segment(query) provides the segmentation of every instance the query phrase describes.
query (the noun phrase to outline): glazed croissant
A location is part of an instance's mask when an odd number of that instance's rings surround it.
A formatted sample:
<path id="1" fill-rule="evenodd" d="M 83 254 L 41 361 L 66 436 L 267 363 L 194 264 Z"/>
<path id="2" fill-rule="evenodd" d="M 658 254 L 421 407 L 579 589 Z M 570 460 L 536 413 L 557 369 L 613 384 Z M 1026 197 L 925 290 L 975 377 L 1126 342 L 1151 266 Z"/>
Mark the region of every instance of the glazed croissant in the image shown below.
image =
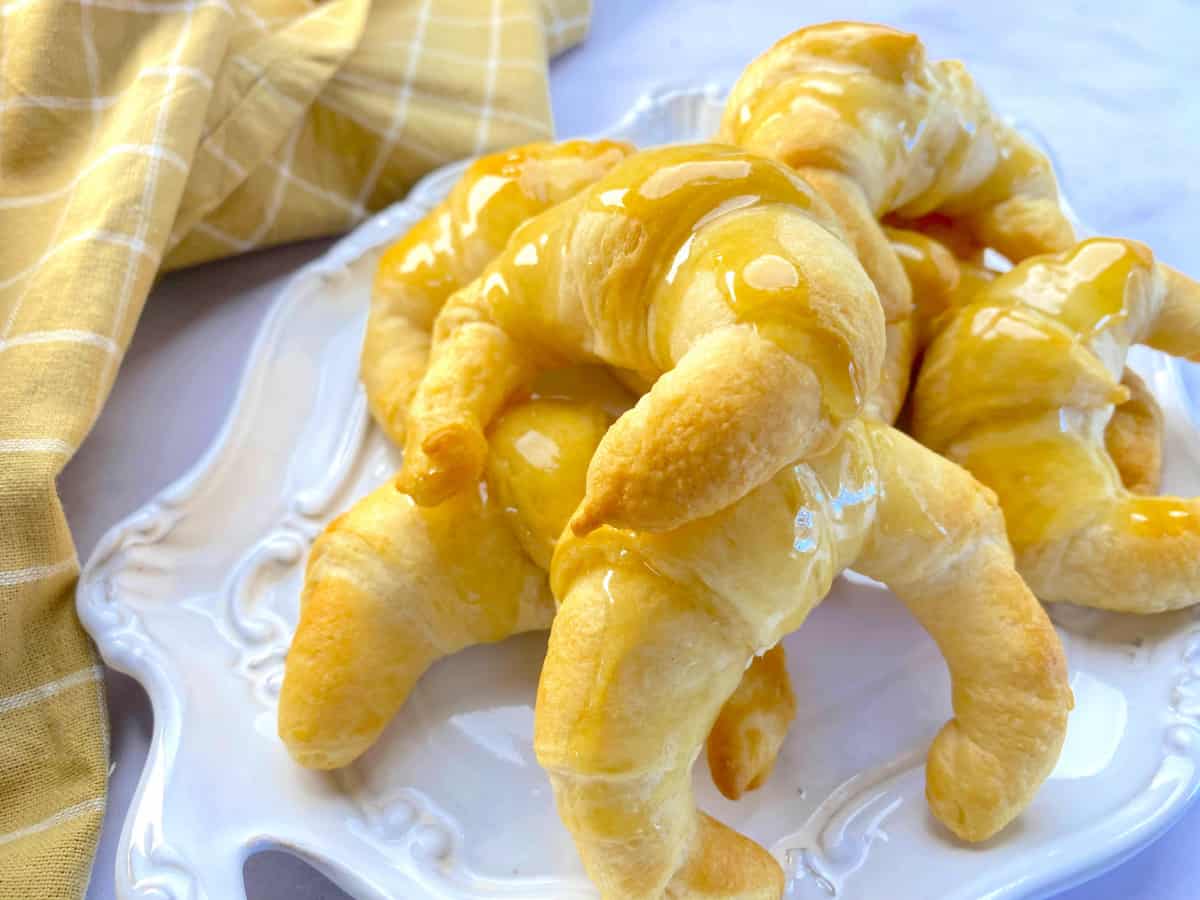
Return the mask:
<path id="1" fill-rule="evenodd" d="M 913 289 L 915 303 L 912 317 L 890 326 L 884 380 L 867 405 L 886 421 L 891 410 L 898 411 L 905 399 L 914 362 L 944 325 L 949 314 L 970 302 L 975 292 L 999 273 L 983 267 L 983 250 L 947 223 L 936 218 L 913 223 L 920 231 L 890 227 L 884 230 L 902 262 Z M 1163 418 L 1152 392 L 1135 373 L 1126 368 L 1120 381 L 1129 391 L 1128 399 L 1115 407 L 1104 433 L 1105 446 L 1126 488 L 1135 493 L 1152 494 L 1158 491 L 1161 475 Z"/>
<path id="2" fill-rule="evenodd" d="M 373 742 L 432 660 L 473 643 L 498 640 L 521 631 L 546 628 L 552 609 L 544 584 L 529 591 L 529 561 L 547 569 L 553 541 L 582 493 L 568 459 L 588 464 L 598 400 L 613 418 L 633 403 L 628 394 L 594 369 L 552 372 L 542 386 L 560 401 L 583 406 L 558 415 L 577 421 L 578 435 L 555 434 L 559 449 L 574 448 L 555 469 L 524 474 L 525 488 L 536 487 L 526 503 L 513 499 L 500 517 L 481 483 L 479 503 L 464 497 L 440 511 L 425 511 L 391 486 L 382 486 L 328 526 L 310 554 L 299 628 L 291 653 L 281 701 L 280 732 L 293 755 L 306 766 L 329 769 L 349 763 Z M 384 253 L 377 274 L 362 358 L 362 376 L 375 418 L 394 439 L 403 439 L 403 410 L 425 369 L 432 320 L 450 293 L 479 273 L 519 224 L 591 183 L 632 149 L 614 142 L 571 141 L 533 144 L 485 157 L 472 164 L 440 205 Z M 770 771 L 795 709 L 780 647 L 753 664 L 714 731 L 709 750 L 715 784 L 731 799 L 761 784 Z M 446 583 L 443 569 L 481 573 L 493 555 L 511 575 L 481 594 L 482 581 Z M 499 434 L 537 414 L 538 404 L 506 411 Z M 518 450 L 508 446 L 491 461 L 493 470 L 513 469 Z M 412 634 L 417 625 L 427 626 L 429 634 Z M 396 617 L 397 608 L 417 621 Z"/>
<path id="3" fill-rule="evenodd" d="M 372 416 L 392 441 L 403 447 L 405 417 L 409 402 L 427 364 L 432 323 L 448 296 L 475 277 L 502 248 L 518 225 L 595 181 L 634 149 L 622 142 L 577 140 L 558 143 L 535 143 L 482 157 L 470 166 L 445 199 L 385 252 L 376 273 L 361 360 L 361 375 Z"/>
<path id="4" fill-rule="evenodd" d="M 925 355 L 913 397 L 913 433 L 920 441 L 961 463 L 999 495 L 1020 571 L 1041 598 L 1122 611 L 1150 613 L 1193 604 L 1200 600 L 1200 504 L 1196 500 L 1138 495 L 1127 488 L 1109 450 L 1136 454 L 1139 441 L 1156 447 L 1154 409 L 1143 397 L 1116 433 L 1109 427 L 1115 406 L 1128 400 L 1131 391 L 1119 382 L 1129 345 L 1138 341 L 1175 355 L 1200 359 L 1200 285 L 1156 261 L 1146 247 L 1131 241 L 1094 238 L 1060 254 L 1033 258 L 979 286 L 952 304 Z M 1135 484 L 1157 481 L 1157 461 L 1139 471 L 1126 465 L 1126 480 Z"/>
<path id="5" fill-rule="evenodd" d="M 777 163 L 734 149 L 706 145 L 642 151 L 620 163 L 594 185 L 522 226 L 480 277 L 450 298 L 436 322 L 430 368 L 412 401 L 401 485 L 419 504 L 435 505 L 476 481 L 487 456 L 484 431 L 509 397 L 541 370 L 569 363 L 605 363 L 634 385 L 653 387 L 604 435 L 589 469 L 586 496 L 570 522 L 581 533 L 603 522 L 660 531 L 717 511 L 765 482 L 790 461 L 831 446 L 876 382 L 884 346 L 884 322 L 877 291 L 844 241 L 835 216 L 806 183 Z"/>
<path id="6" fill-rule="evenodd" d="M 991 247 L 1013 261 L 1071 245 L 1074 231 L 1061 208 L 1055 178 L 1048 160 L 1008 125 L 996 117 L 960 61 L 929 61 L 918 36 L 878 25 L 838 22 L 804 28 L 782 39 L 750 64 L 736 83 L 727 102 L 720 133 L 721 139 L 788 164 L 821 188 L 820 172 L 846 191 L 876 219 L 891 213 L 910 220 L 935 212 L 951 218 L 981 246 Z M 841 212 L 831 193 L 825 198 Z"/>
<path id="7" fill-rule="evenodd" d="M 308 562 L 298 628 L 288 655 L 279 708 L 279 733 L 292 756 L 304 766 L 326 770 L 348 764 L 365 751 L 404 703 L 417 680 L 434 661 L 466 647 L 548 627 L 555 611 L 546 576 L 554 544 L 583 493 L 587 464 L 610 422 L 632 405 L 633 397 L 601 369 L 582 367 L 545 373 L 529 395 L 502 412 L 489 435 L 491 447 L 484 481 L 437 507 L 421 508 L 389 483 L 381 486 L 331 523 L 316 542 Z M 710 767 L 717 787 L 731 799 L 761 784 L 769 774 L 796 708 L 780 647 L 752 663 L 714 729 L 709 744 Z"/>
<path id="8" fill-rule="evenodd" d="M 281 701 L 281 730 L 301 743 L 320 737 L 322 708 L 335 716 L 331 733 L 379 729 L 430 660 L 458 646 L 545 624 L 549 617 L 534 565 L 566 515 L 541 502 L 558 490 L 523 492 L 498 465 L 516 445 L 502 416 L 543 371 L 574 362 L 604 361 L 632 385 L 654 388 L 611 428 L 570 428 L 595 440 L 587 492 L 608 442 L 618 518 L 644 518 L 642 487 L 658 490 L 677 507 L 653 532 L 583 527 L 560 537 L 550 571 L 560 606 L 539 691 L 536 746 L 589 871 L 608 897 L 704 894 L 779 896 L 782 873 L 765 851 L 694 810 L 687 771 L 754 656 L 797 626 L 848 563 L 891 584 L 938 641 L 952 671 L 956 719 L 936 739 L 929 758 L 928 793 L 935 814 L 968 840 L 985 837 L 1004 825 L 1026 804 L 1057 758 L 1070 700 L 1061 648 L 1046 617 L 1014 571 L 1000 516 L 988 493 L 959 468 L 859 413 L 877 383 L 883 356 L 883 313 L 871 281 L 841 240 L 837 220 L 801 180 L 777 165 L 723 147 L 679 148 L 632 156 L 589 189 L 517 230 L 506 252 L 449 301 L 437 320 L 431 364 L 410 410 L 405 476 L 426 493 L 419 508 L 385 487 L 363 530 L 333 526 L 311 559 L 308 586 L 340 601 L 305 606 Z M 404 596 L 425 595 L 422 605 L 387 603 L 381 585 L 407 579 Z M 654 479 L 662 464 L 676 467 L 663 481 L 693 481 L 679 494 Z M 760 474 L 738 481 L 735 454 L 747 454 Z M 322 652 L 343 668 L 323 671 L 310 663 Z M 410 652 L 395 653 L 405 635 L 419 638 Z M 386 517 L 394 510 L 407 510 L 403 529 Z M 517 509 L 518 528 L 497 527 Z M 478 600 L 502 592 L 494 610 Z"/>
<path id="9" fill-rule="evenodd" d="M 931 750 L 928 789 L 933 810 L 959 835 L 977 840 L 1004 826 L 1030 798 L 1057 758 L 1070 699 L 1061 647 L 1046 617 L 1013 568 L 1000 514 L 987 493 L 960 469 L 882 425 L 869 425 L 858 416 L 882 366 L 883 316 L 874 288 L 814 194 L 784 168 L 727 148 L 701 147 L 638 153 L 584 192 L 519 229 L 504 254 L 448 302 L 436 324 L 432 362 L 411 407 L 404 477 L 434 509 L 475 488 L 465 477 L 491 460 L 484 431 L 521 385 L 555 362 L 601 361 L 654 388 L 601 438 L 587 476 L 589 493 L 607 442 L 633 419 L 610 455 L 625 467 L 620 513 L 643 515 L 644 486 L 677 504 L 670 520 L 650 518 L 655 530 L 569 528 L 559 540 L 550 571 L 559 609 L 539 690 L 536 737 L 539 758 L 550 772 L 562 814 L 594 879 L 611 898 L 697 893 L 779 895 L 782 873 L 765 851 L 695 812 L 688 770 L 751 659 L 796 626 L 848 563 L 891 584 L 941 644 L 955 678 L 958 721 L 943 732 Z M 739 453 L 758 465 L 787 451 L 808 461 L 743 483 L 729 478 Z M 652 478 L 661 467 L 688 489 L 673 495 Z M 811 434 L 793 437 L 798 420 Z"/>
<path id="10" fill-rule="evenodd" d="M 551 779 L 561 817 L 574 838 L 587 870 L 605 899 L 660 897 L 780 897 L 783 873 L 767 851 L 695 809 L 689 772 L 705 736 L 754 654 L 797 627 L 847 565 L 888 584 L 937 642 L 951 671 L 955 717 L 934 740 L 927 762 L 927 796 L 935 815 L 962 839 L 983 840 L 1004 826 L 1027 804 L 1058 758 L 1071 701 L 1062 646 L 1042 609 L 1017 574 L 994 496 L 958 467 L 881 423 L 856 418 L 830 450 L 785 470 L 729 507 L 671 531 L 651 533 L 603 527 L 582 537 L 565 531 L 553 558 L 552 586 L 560 602 L 539 687 L 535 728 L 535 751 Z"/>
<path id="11" fill-rule="evenodd" d="M 877 219 L 919 219 L 929 228 L 947 224 L 962 244 L 992 247 L 1014 261 L 1036 253 L 1066 249 L 1073 241 L 1073 229 L 1061 207 L 1052 167 L 1046 158 L 994 114 L 960 62 L 928 60 L 918 36 L 877 25 L 840 21 L 804 28 L 782 39 L 749 65 L 729 94 L 719 134 L 720 139 L 780 161 L 796 169 L 835 210 L 845 225 L 848 238 L 889 310 L 884 376 L 875 395 L 868 399 L 867 413 L 889 423 L 896 419 L 905 400 L 919 343 L 916 324 L 906 312 L 909 293 L 901 261 Z"/>

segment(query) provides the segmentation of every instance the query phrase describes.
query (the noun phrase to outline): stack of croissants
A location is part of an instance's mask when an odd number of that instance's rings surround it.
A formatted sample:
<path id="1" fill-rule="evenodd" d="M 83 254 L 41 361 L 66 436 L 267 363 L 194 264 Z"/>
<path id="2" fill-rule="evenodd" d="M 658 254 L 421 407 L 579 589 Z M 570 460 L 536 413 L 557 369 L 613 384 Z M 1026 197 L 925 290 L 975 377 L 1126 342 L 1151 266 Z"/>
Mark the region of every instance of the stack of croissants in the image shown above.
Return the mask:
<path id="1" fill-rule="evenodd" d="M 1176 609 L 1200 601 L 1200 501 L 1157 495 L 1163 419 L 1151 393 L 1124 364 L 1132 343 L 1200 359 L 1200 287 L 1130 239 L 1076 239 L 1048 159 L 994 112 L 959 62 L 929 60 L 917 36 L 870 24 L 835 23 L 800 29 L 754 60 L 732 89 L 715 143 L 643 149 L 608 140 L 534 144 L 476 160 L 442 203 L 381 257 L 360 368 L 372 415 L 404 452 L 401 472 L 329 524 L 312 549 L 279 706 L 279 735 L 300 765 L 326 770 L 350 764 L 374 742 L 431 663 L 468 646 L 550 628 L 536 701 L 535 748 L 587 872 L 604 898 L 780 898 L 785 876 L 771 853 L 695 808 L 690 770 L 704 748 L 716 787 L 732 799 L 765 783 L 796 709 L 781 646 L 848 567 L 886 584 L 935 641 L 950 671 L 954 717 L 931 742 L 926 793 L 933 814 L 960 840 L 992 837 L 1022 812 L 1057 761 L 1073 702 L 1062 645 L 1038 599 L 1141 614 Z"/>

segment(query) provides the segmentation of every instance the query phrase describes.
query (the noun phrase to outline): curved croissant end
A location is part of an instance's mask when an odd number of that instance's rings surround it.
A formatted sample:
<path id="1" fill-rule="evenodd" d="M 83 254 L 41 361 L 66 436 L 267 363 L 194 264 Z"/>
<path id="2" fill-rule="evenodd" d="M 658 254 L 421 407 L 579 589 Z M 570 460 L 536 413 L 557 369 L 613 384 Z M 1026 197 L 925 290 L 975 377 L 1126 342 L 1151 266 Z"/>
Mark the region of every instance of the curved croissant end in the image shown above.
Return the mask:
<path id="1" fill-rule="evenodd" d="M 783 873 L 767 851 L 697 811 L 692 793 L 690 770 L 710 730 L 721 741 L 721 711 L 760 646 L 772 646 L 827 591 L 838 566 L 822 522 L 814 525 L 825 551 L 791 556 L 798 491 L 787 472 L 721 512 L 669 533 L 650 534 L 602 528 L 582 538 L 565 533 L 555 552 L 551 578 L 560 603 L 540 681 L 535 723 L 535 750 L 553 785 L 561 818 L 571 832 L 589 874 L 606 899 L 687 896 L 779 898 L 783 887 Z M 724 792 L 750 784 L 727 769 L 718 755 L 709 762 Z"/>
<path id="2" fill-rule="evenodd" d="M 470 166 L 445 199 L 383 254 L 376 274 L 361 359 L 361 375 L 373 417 L 395 443 L 403 447 L 407 406 L 426 367 L 433 321 L 449 295 L 478 275 L 521 223 L 591 184 L 634 149 L 622 142 L 577 140 L 558 143 L 535 143 L 480 158 Z"/>
<path id="3" fill-rule="evenodd" d="M 777 645 L 764 654 L 755 658 L 734 692 L 725 703 L 709 735 L 706 748 L 709 767 L 715 786 L 727 799 L 736 800 L 746 793 L 761 787 L 769 778 L 796 711 L 796 702 L 787 672 L 783 646 Z"/>
<path id="4" fill-rule="evenodd" d="M 440 508 L 424 509 L 386 483 L 328 526 L 315 542 L 307 565 L 299 624 L 287 657 L 278 713 L 278 731 L 293 758 L 309 768 L 330 769 L 346 765 L 367 749 L 403 704 L 420 675 L 436 660 L 472 644 L 499 640 L 522 631 L 547 629 L 554 613 L 554 601 L 543 573 L 528 559 L 504 521 L 502 509 L 474 492 L 465 492 Z"/>
<path id="5" fill-rule="evenodd" d="M 1129 391 L 1130 399 L 1115 408 L 1105 431 L 1105 447 L 1114 464 L 1125 487 L 1134 494 L 1154 495 L 1158 492 L 1161 479 L 1163 420 L 1162 412 L 1154 396 L 1141 378 L 1131 370 L 1125 369 L 1121 383 Z"/>
<path id="6" fill-rule="evenodd" d="M 591 187 L 527 224 L 478 280 L 451 298 L 437 322 L 431 366 L 413 401 L 402 485 L 421 503 L 435 503 L 470 483 L 484 456 L 484 430 L 505 400 L 537 371 L 564 361 L 596 361 L 634 373 L 655 386 L 607 433 L 590 468 L 587 495 L 571 527 L 581 533 L 603 523 L 662 530 L 713 512 L 752 490 L 793 459 L 832 442 L 874 389 L 882 363 L 884 324 L 876 290 L 842 239 L 833 214 L 811 188 L 782 166 L 728 147 L 665 147 L 632 156 Z"/>
<path id="7" fill-rule="evenodd" d="M 1200 347 L 1200 288 L 1180 274 L 1155 263 L 1149 251 L 1134 242 L 1100 239 L 1085 241 L 1068 253 L 1031 259 L 983 287 L 956 314 L 928 350 L 914 395 L 913 432 L 921 441 L 960 462 L 999 495 L 1020 571 L 1041 599 L 1132 612 L 1157 612 L 1200 602 L 1200 508 L 1196 500 L 1140 496 L 1127 490 L 1106 444 L 1114 438 L 1109 422 L 1115 406 L 1128 400 L 1130 388 L 1117 384 L 1130 343 L 1141 340 L 1166 351 L 1194 357 Z"/>
<path id="8" fill-rule="evenodd" d="M 1163 280 L 1161 299 L 1162 305 L 1143 338 L 1144 343 L 1163 352 L 1194 362 L 1200 362 L 1200 283 L 1186 276 L 1169 266 L 1159 263 L 1156 270 Z"/>
<path id="9" fill-rule="evenodd" d="M 859 187 L 867 206 L 877 218 L 893 212 L 911 220 L 937 210 L 956 220 L 983 246 L 992 247 L 1015 261 L 1036 253 L 1065 249 L 1073 242 L 1073 230 L 1060 206 L 1054 174 L 1047 159 L 994 114 L 960 62 L 928 60 L 918 37 L 882 26 L 840 22 L 804 28 L 782 39 L 749 65 L 731 92 L 720 131 L 721 139 L 785 162 L 803 172 L 818 168 L 844 174 Z"/>
<path id="10" fill-rule="evenodd" d="M 770 478 L 783 465 L 820 438 L 822 386 L 813 370 L 747 324 L 721 328 L 697 340 L 675 368 L 663 375 L 633 409 L 614 424 L 601 443 L 588 473 L 587 494 L 569 524 L 580 536 L 606 522 L 619 526 L 664 531 L 689 519 L 707 515 Z"/>
<path id="11" fill-rule="evenodd" d="M 950 671 L 955 718 L 935 738 L 927 761 L 927 797 L 934 814 L 960 838 L 976 842 L 994 835 L 1026 807 L 1057 761 L 1066 732 L 1067 715 L 1072 705 L 1064 653 L 1050 620 L 1015 570 L 1003 519 L 993 495 L 961 468 L 892 429 L 872 425 L 882 495 L 875 530 L 855 568 L 889 585 L 937 643 Z"/>
<path id="12" fill-rule="evenodd" d="M 755 843 L 699 813 L 692 798 L 690 766 L 723 702 L 734 690 L 754 649 L 730 635 L 729 624 L 709 615 L 688 590 L 657 575 L 631 555 L 573 578 L 561 595 L 563 601 L 554 624 L 539 687 L 535 724 L 535 750 L 553 785 L 561 819 L 572 834 L 587 872 L 606 900 L 670 896 L 759 897 L 776 899 L 782 895 L 783 874 L 773 857 Z M 662 653 L 683 641 L 705 664 L 692 678 L 664 671 Z"/>

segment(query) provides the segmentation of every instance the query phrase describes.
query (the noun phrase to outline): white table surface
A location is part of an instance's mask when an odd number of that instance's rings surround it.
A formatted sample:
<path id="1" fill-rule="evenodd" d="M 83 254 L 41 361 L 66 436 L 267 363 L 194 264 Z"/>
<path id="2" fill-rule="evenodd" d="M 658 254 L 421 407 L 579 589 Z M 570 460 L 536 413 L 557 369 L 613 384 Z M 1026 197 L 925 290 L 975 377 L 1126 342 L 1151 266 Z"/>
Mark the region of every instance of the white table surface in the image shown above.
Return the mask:
<path id="1" fill-rule="evenodd" d="M 552 68 L 552 98 L 560 136 L 587 134 L 612 123 L 646 90 L 663 83 L 732 78 L 759 51 L 796 26 L 832 17 L 876 20 L 921 32 L 934 55 L 965 58 L 997 107 L 1035 127 L 1053 147 L 1072 201 L 1083 220 L 1100 232 L 1139 238 L 1152 245 L 1162 259 L 1200 276 L 1200 4 L 1193 2 L 1086 3 L 1010 2 L 992 4 L 765 2 L 717 0 L 597 0 L 593 30 L 587 43 L 558 60 Z M 107 407 L 93 432 L 59 480 L 62 496 L 82 560 L 111 525 L 146 502 L 193 463 L 213 440 L 234 396 L 247 350 L 275 294 L 298 266 L 320 254 L 329 242 L 320 241 L 264 252 L 166 277 L 152 293 Z M 1102 877 L 1061 895 L 1061 900 L 1195 900 L 1200 869 L 1200 803 L 1156 843 Z M 147 699 L 137 683 L 111 671 L 108 675 L 113 765 L 108 811 L 88 898 L 112 900 L 114 860 L 119 831 L 149 745 L 152 718 Z M 341 898 L 345 896 L 307 866 L 281 853 L 254 856 L 245 867 L 251 900 Z M 1192 395 L 1200 400 L 1200 378 L 1191 372 Z"/>

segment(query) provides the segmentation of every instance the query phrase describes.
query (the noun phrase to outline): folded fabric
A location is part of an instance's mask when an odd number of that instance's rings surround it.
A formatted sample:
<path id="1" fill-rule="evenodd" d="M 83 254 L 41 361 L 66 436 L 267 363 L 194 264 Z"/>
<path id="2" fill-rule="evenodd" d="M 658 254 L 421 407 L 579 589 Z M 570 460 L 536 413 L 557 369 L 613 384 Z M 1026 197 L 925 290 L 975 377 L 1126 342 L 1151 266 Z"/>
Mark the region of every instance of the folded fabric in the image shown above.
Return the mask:
<path id="1" fill-rule="evenodd" d="M 156 272 L 262 246 L 341 231 L 402 195 L 415 179 L 438 163 L 551 134 L 546 59 L 584 37 L 590 12 L 588 0 L 84 0 L 0 0 L 0 895 L 8 900 L 83 896 L 102 818 L 108 766 L 108 738 L 100 669 L 74 613 L 73 594 L 78 565 L 54 480 L 87 433 L 104 403 Z"/>

